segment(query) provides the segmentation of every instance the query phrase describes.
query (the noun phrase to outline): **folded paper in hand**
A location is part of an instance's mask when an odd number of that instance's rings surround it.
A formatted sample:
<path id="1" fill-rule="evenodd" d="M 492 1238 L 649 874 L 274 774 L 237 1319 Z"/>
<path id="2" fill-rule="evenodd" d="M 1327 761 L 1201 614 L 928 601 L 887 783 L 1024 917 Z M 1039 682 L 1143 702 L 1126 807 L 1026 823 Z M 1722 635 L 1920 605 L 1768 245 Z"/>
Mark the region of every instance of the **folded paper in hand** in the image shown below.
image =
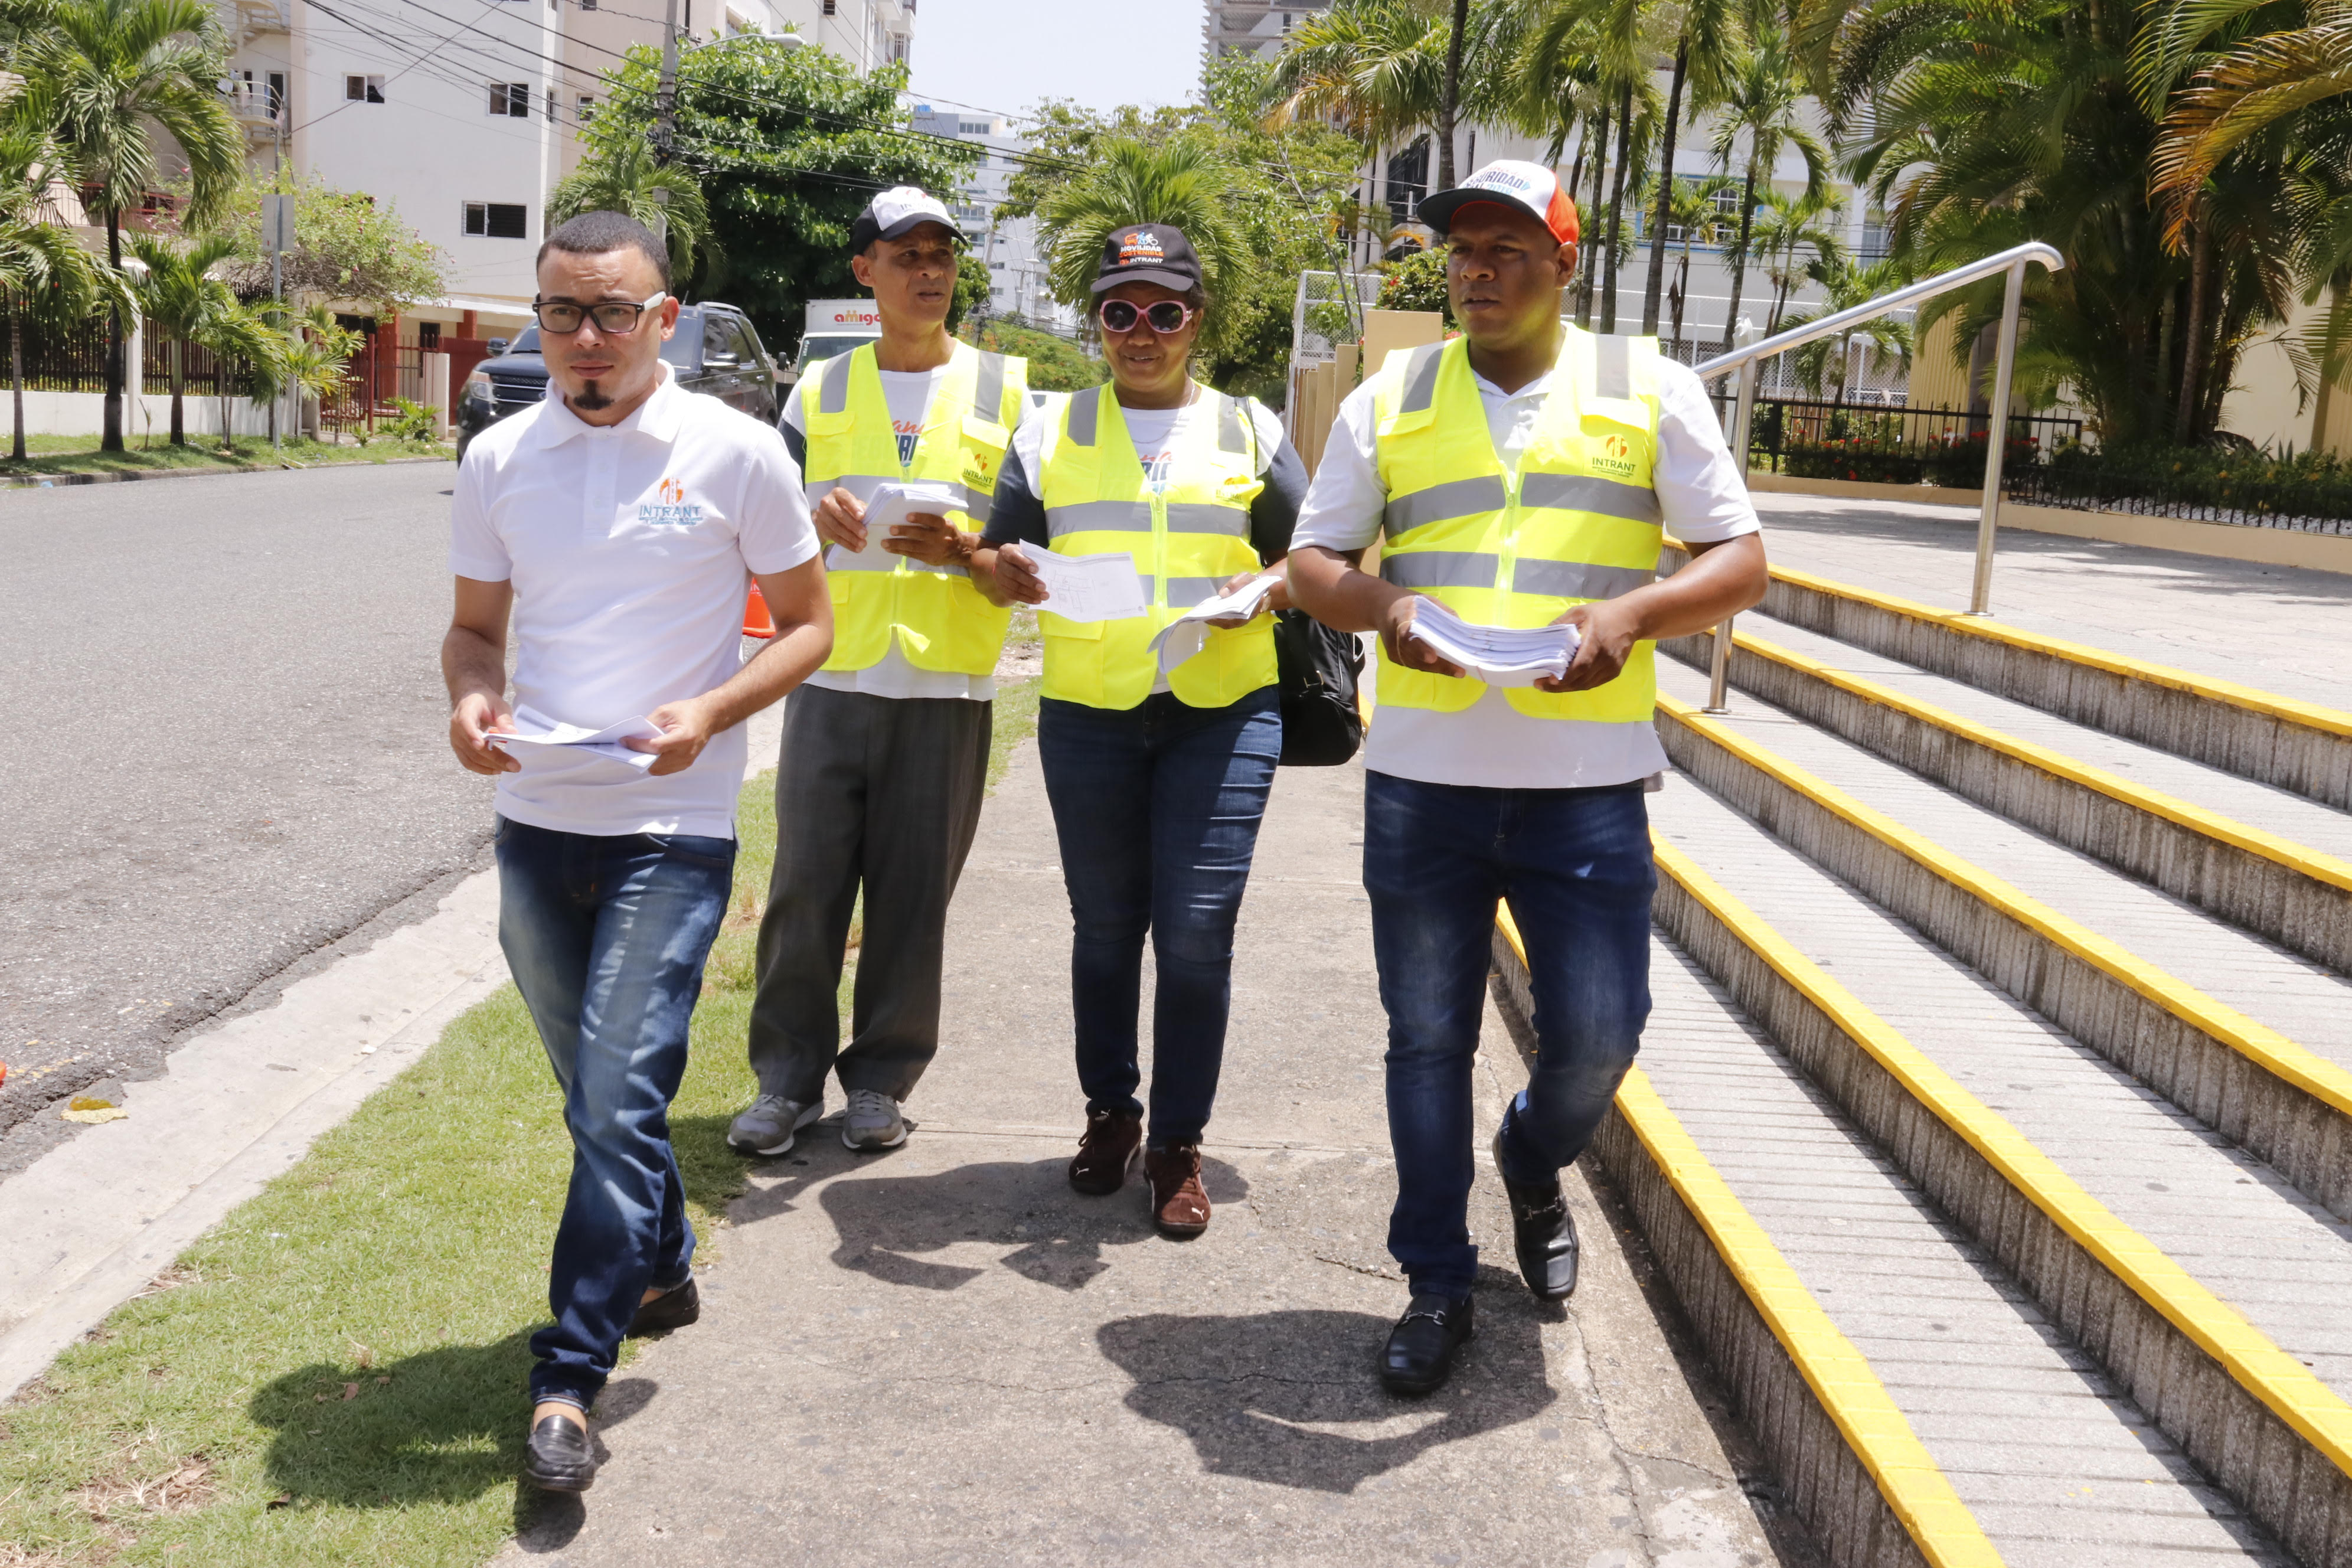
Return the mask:
<path id="1" fill-rule="evenodd" d="M 517 746 L 576 748 L 643 771 L 656 760 L 655 754 L 632 750 L 620 742 L 628 738 L 657 740 L 665 731 L 644 717 L 626 720 L 597 731 L 554 721 L 524 705 L 514 710 L 515 732 L 493 732 L 487 737 L 491 743 L 503 745 L 510 751 Z"/>
<path id="2" fill-rule="evenodd" d="M 1162 675 L 1170 672 L 1204 648 L 1211 621 L 1220 619 L 1247 620 L 1257 613 L 1273 589 L 1275 579 L 1260 575 L 1233 594 L 1217 595 L 1202 602 L 1156 635 L 1152 646 Z"/>
<path id="3" fill-rule="evenodd" d="M 1576 627 L 1563 624 L 1522 629 L 1507 629 L 1465 621 L 1437 600 L 1423 597 L 1417 605 L 1410 634 L 1433 653 L 1490 685 L 1513 688 L 1531 686 L 1538 678 L 1563 676 L 1580 642 Z"/>
<path id="4" fill-rule="evenodd" d="M 854 552 L 838 544 L 832 547 L 826 557 L 827 570 L 844 570 L 855 565 L 868 570 L 891 570 L 908 558 L 883 548 L 894 525 L 905 523 L 915 513 L 940 516 L 961 505 L 961 497 L 953 488 L 939 482 L 887 482 L 877 486 L 866 500 L 864 516 L 865 547 Z"/>
<path id="5" fill-rule="evenodd" d="M 1137 575 L 1131 552 L 1116 552 L 1089 554 L 1064 554 L 1024 545 L 1022 553 L 1047 591 L 1047 600 L 1039 607 L 1072 622 L 1097 622 L 1131 618 L 1144 615 L 1147 608 L 1141 579 Z"/>

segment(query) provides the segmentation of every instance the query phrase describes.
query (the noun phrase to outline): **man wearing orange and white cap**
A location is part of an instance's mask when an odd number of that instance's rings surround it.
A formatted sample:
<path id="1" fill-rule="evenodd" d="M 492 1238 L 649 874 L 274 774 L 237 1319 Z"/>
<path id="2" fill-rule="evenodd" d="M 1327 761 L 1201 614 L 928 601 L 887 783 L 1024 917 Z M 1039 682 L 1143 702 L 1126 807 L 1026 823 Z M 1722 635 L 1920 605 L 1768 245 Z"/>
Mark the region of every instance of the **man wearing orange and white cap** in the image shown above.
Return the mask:
<path id="1" fill-rule="evenodd" d="M 1395 1393 L 1426 1394 L 1443 1384 L 1470 1331 L 1476 1254 L 1466 1224 L 1473 1174 L 1472 1079 L 1497 900 L 1507 900 L 1527 947 L 1539 1047 L 1537 1064 L 1493 1135 L 1523 1279 L 1538 1297 L 1559 1300 L 1574 1289 L 1578 1244 L 1558 1173 L 1590 1142 L 1637 1049 L 1645 1020 L 1652 869 L 1644 788 L 1667 764 L 1654 731 L 1653 643 L 1701 630 L 1762 597 L 1766 563 L 1755 516 L 1706 395 L 1690 370 L 1660 358 L 1655 339 L 1591 335 L 1561 321 L 1559 298 L 1577 265 L 1577 213 L 1550 169 L 1500 161 L 1421 204 L 1421 218 L 1445 235 L 1449 294 L 1462 337 L 1396 354 L 1344 402 L 1292 539 L 1293 603 L 1337 629 L 1381 633 L 1379 709 L 1367 742 L 1365 870 L 1389 1039 L 1386 1089 L 1400 1189 L 1389 1240 L 1413 1292 L 1381 1355 L 1381 1379 Z M 1414 634 L 1432 599 L 1469 623 L 1516 628 L 1572 625 L 1576 648 L 1563 676 L 1507 687 L 1474 679 Z M 1666 526 L 1694 552 L 1694 564 L 1667 580 L 1654 579 Z M 1366 548 L 1385 538 L 1377 575 L 1360 569 Z"/>

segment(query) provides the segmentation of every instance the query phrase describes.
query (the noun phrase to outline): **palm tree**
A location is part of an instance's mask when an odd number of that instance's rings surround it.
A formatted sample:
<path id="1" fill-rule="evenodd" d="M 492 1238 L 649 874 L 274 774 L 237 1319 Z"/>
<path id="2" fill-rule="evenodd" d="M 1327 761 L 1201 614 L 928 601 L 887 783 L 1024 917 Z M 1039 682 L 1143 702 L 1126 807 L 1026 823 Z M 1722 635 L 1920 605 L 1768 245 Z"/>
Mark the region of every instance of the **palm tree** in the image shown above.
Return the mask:
<path id="1" fill-rule="evenodd" d="M 1821 307 L 1788 317 L 1780 326 L 1791 330 L 1871 300 L 1901 286 L 1907 280 L 1900 265 L 1885 258 L 1865 266 L 1858 264 L 1841 248 L 1822 251 L 1806 269 L 1807 276 L 1822 286 L 1826 299 Z M 1800 378 L 1818 395 L 1826 378 L 1833 383 L 1833 404 L 1843 405 L 1853 342 L 1862 339 L 1878 353 L 1895 355 L 1907 365 L 1914 338 L 1910 326 L 1882 315 L 1797 351 Z"/>
<path id="2" fill-rule="evenodd" d="M 612 211 L 625 214 L 665 236 L 675 275 L 682 279 L 693 272 L 698 254 L 712 253 L 709 216 L 699 182 L 691 171 L 677 163 L 662 164 L 651 142 L 630 134 L 598 142 L 580 165 L 551 191 L 544 216 L 549 228 L 587 211 Z"/>
<path id="3" fill-rule="evenodd" d="M 1181 231 L 1192 243 L 1202 261 L 1204 289 L 1212 300 L 1226 298 L 1244 248 L 1234 214 L 1231 171 L 1203 146 L 1180 136 L 1154 146 L 1123 137 L 1100 143 L 1087 175 L 1055 189 L 1038 207 L 1040 239 L 1051 258 L 1049 275 L 1055 296 L 1075 307 L 1087 300 L 1097 264 L 1111 231 L 1129 224 L 1165 223 Z M 1204 347 L 1223 346 L 1230 323 L 1213 309 L 1203 332 Z"/>
<path id="4" fill-rule="evenodd" d="M 1681 230 L 1677 275 L 1667 291 L 1671 320 L 1671 342 L 1677 357 L 1684 340 L 1684 317 L 1693 243 L 1703 236 L 1708 245 L 1721 244 L 1723 225 L 1717 199 L 1720 194 L 1732 188 L 1734 183 L 1726 175 L 1712 175 L 1695 182 L 1678 182 L 1673 189 L 1671 205 L 1666 208 L 1668 223 Z"/>
<path id="5" fill-rule="evenodd" d="M 1676 184 L 1674 168 L 1686 85 L 1692 115 L 1719 99 L 1735 63 L 1742 34 L 1743 8 L 1736 0 L 1685 0 L 1676 40 L 1659 158 L 1660 180 L 1644 294 L 1643 335 L 1655 334 L 1667 256 L 1664 234 L 1672 220 Z M 1683 263 L 1686 273 L 1688 248 L 1685 244 Z"/>
<path id="6" fill-rule="evenodd" d="M 1727 347 L 1736 342 L 1746 266 L 1750 252 L 1759 182 L 1769 180 L 1783 152 L 1793 151 L 1802 159 L 1806 173 L 1805 195 L 1818 199 L 1824 190 L 1831 154 L 1809 122 L 1802 106 L 1807 92 L 1784 31 L 1768 26 L 1754 30 L 1748 47 L 1732 62 L 1724 83 L 1723 98 L 1712 141 L 1712 152 L 1719 166 L 1728 172 L 1744 151 L 1738 234 L 1732 253 L 1732 278 L 1723 334 Z"/>
<path id="7" fill-rule="evenodd" d="M 1445 61 L 1451 47 L 1451 33 L 1431 0 L 1336 0 L 1330 7 L 1295 28 L 1272 73 L 1268 89 L 1274 102 L 1268 123 L 1277 129 L 1301 117 L 1327 116 L 1374 148 L 1402 143 L 1435 127 L 1444 102 Z"/>
<path id="8" fill-rule="evenodd" d="M 0 300 L 7 313 L 13 410 L 11 458 L 22 462 L 26 455 L 23 389 L 23 325 L 28 313 L 58 321 L 82 321 L 101 305 L 134 310 L 119 275 L 100 268 L 66 226 L 56 221 L 49 202 L 58 163 L 57 150 L 46 136 L 22 126 L 0 127 Z"/>
<path id="9" fill-rule="evenodd" d="M 225 36 L 205 0 L 63 0 L 27 40 L 18 69 L 44 89 L 18 112 L 30 114 L 36 102 L 50 117 L 68 169 L 107 229 L 109 268 L 121 271 L 121 215 L 141 205 L 159 179 L 155 129 L 166 132 L 184 156 L 190 199 L 185 219 L 201 226 L 231 194 L 243 166 L 243 137 L 215 86 L 224 72 Z M 122 450 L 122 405 L 125 382 L 123 310 L 110 309 L 103 450 Z"/>
<path id="10" fill-rule="evenodd" d="M 187 346 L 206 337 L 221 317 L 240 308 L 232 289 L 209 274 L 237 250 L 235 239 L 220 236 L 182 243 L 156 236 L 138 236 L 132 242 L 133 253 L 145 270 L 132 285 L 147 324 L 164 338 L 169 347 L 171 398 L 170 444 L 184 447 L 184 400 Z M 229 372 L 226 361 L 218 362 L 216 375 L 225 379 Z"/>
<path id="11" fill-rule="evenodd" d="M 1765 264 L 1767 276 L 1775 292 L 1764 336 L 1770 337 L 1782 330 L 1787 302 L 1797 282 L 1819 268 L 1848 265 L 1835 225 L 1844 205 L 1834 194 L 1789 196 L 1776 191 L 1767 193 L 1762 203 L 1765 216 L 1752 226 L 1752 239 Z M 1810 258 L 1800 260 L 1801 251 L 1811 251 Z"/>
<path id="12" fill-rule="evenodd" d="M 286 363 L 290 345 L 287 334 L 270 324 L 263 311 L 238 303 L 231 295 L 225 307 L 209 313 L 192 332 L 190 340 L 209 352 L 216 364 L 222 450 L 233 452 L 232 398 L 239 391 L 257 401 L 278 396 L 286 384 Z M 243 373 L 233 376 L 233 367 Z"/>

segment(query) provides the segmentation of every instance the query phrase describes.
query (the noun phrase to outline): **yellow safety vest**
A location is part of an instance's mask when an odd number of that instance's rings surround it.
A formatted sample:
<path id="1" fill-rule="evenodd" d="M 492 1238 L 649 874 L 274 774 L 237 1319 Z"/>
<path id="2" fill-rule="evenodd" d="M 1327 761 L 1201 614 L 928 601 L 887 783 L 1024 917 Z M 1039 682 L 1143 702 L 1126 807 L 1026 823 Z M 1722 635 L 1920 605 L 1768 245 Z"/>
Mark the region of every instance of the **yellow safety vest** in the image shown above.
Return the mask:
<path id="1" fill-rule="evenodd" d="M 1157 494 L 1150 489 L 1110 386 L 1069 394 L 1059 417 L 1046 426 L 1039 485 L 1054 552 L 1067 554 L 1130 552 L 1150 609 L 1142 616 L 1107 622 L 1070 622 L 1043 607 L 1038 617 L 1045 647 L 1044 695 L 1112 710 L 1134 708 L 1150 693 L 1159 669 L 1150 644 L 1159 631 L 1240 574 L 1263 566 L 1249 540 L 1251 503 L 1261 491 L 1255 428 L 1245 402 L 1202 387 L 1200 399 L 1214 404 L 1215 417 L 1181 420 L 1168 483 Z M 1260 616 L 1238 629 L 1209 629 L 1204 648 L 1171 671 L 1169 686 L 1181 701 L 1195 708 L 1224 707 L 1277 679 L 1270 617 Z"/>
<path id="2" fill-rule="evenodd" d="M 961 499 L 947 517 L 950 525 L 971 531 L 984 526 L 1005 446 L 1027 403 L 1025 360 L 981 352 L 959 342 L 929 407 L 911 464 L 903 465 L 873 345 L 807 367 L 802 415 L 807 444 L 804 479 L 812 509 L 837 485 L 865 501 L 881 483 L 915 480 L 943 483 Z M 985 676 L 997 667 L 1011 613 L 988 603 L 960 563 L 936 566 L 902 557 L 887 569 L 855 563 L 827 574 L 835 619 L 834 649 L 823 668 L 847 672 L 870 668 L 887 656 L 894 636 L 908 662 L 923 670 Z"/>
<path id="3" fill-rule="evenodd" d="M 1596 335 L 1569 326 L 1552 380 L 1515 477 L 1506 471 L 1496 452 L 1464 338 L 1391 356 L 1375 379 L 1378 465 L 1386 493 L 1381 574 L 1387 582 L 1428 594 L 1470 622 L 1517 629 L 1549 625 L 1573 605 L 1616 597 L 1652 581 L 1662 545 L 1661 512 L 1652 479 L 1659 415 L 1656 339 Z M 1514 710 L 1534 718 L 1650 723 L 1654 707 L 1654 643 L 1637 642 L 1620 676 L 1600 688 L 1569 694 L 1511 688 L 1505 694 Z M 1406 669 L 1382 653 L 1378 682 L 1381 705 L 1452 712 L 1471 708 L 1488 689 L 1483 681 Z"/>

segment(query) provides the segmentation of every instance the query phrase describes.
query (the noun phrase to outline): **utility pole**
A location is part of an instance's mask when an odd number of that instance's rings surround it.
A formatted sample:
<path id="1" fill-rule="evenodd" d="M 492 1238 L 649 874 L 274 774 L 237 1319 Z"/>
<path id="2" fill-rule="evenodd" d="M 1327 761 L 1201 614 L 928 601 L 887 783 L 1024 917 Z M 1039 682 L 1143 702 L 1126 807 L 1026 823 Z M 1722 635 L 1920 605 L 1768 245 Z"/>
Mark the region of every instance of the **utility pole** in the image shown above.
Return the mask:
<path id="1" fill-rule="evenodd" d="M 657 89 L 654 144 L 656 165 L 666 167 L 673 161 L 678 50 L 677 44 L 677 0 L 666 0 L 664 43 Z"/>

